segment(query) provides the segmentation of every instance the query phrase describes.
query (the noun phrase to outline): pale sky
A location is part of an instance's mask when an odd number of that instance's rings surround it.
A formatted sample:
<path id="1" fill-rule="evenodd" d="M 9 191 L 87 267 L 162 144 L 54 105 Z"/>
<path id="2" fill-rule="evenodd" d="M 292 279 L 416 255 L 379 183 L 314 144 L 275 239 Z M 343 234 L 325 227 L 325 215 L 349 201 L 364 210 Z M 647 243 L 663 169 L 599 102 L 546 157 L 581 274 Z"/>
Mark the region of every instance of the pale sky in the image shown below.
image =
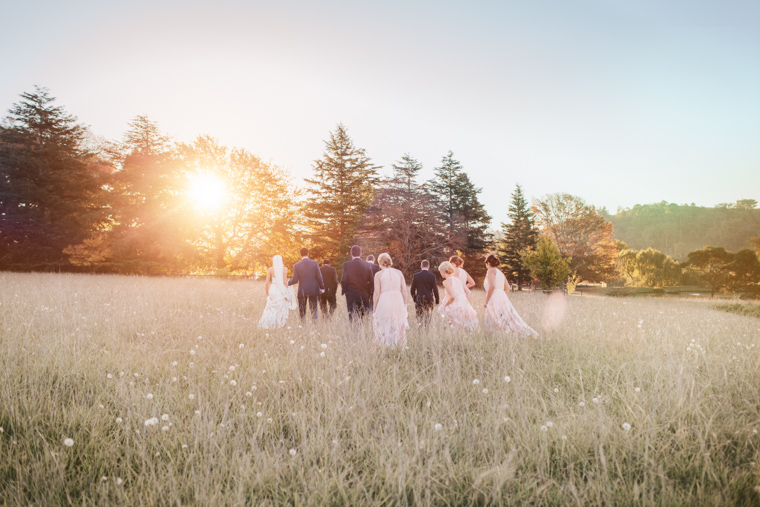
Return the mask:
<path id="1" fill-rule="evenodd" d="M 168 1 L 0 0 L 0 110 L 5 111 L 35 85 L 47 86 L 65 108 L 100 136 L 120 139 L 131 117 L 145 113 L 177 140 L 188 142 L 201 133 L 212 135 L 225 145 L 242 147 L 289 170 L 295 178 L 310 177 L 312 161 L 320 157 L 329 132 L 342 121 L 352 138 L 385 171 L 407 151 L 423 163 L 426 179 L 450 149 L 478 187 L 495 226 L 504 221 L 514 185 L 520 183 L 529 199 L 558 191 L 574 194 L 608 210 L 664 200 L 710 206 L 743 198 L 760 199 L 760 1 L 641 0 L 419 1 Z"/>

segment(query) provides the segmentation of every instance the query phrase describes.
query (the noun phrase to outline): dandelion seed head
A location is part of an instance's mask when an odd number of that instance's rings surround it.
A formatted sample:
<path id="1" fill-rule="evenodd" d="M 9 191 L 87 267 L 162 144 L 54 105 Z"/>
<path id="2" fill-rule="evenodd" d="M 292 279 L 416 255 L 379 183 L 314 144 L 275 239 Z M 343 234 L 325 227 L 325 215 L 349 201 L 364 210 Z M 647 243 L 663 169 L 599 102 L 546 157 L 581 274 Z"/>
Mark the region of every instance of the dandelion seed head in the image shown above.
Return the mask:
<path id="1" fill-rule="evenodd" d="M 325 352 L 321 352 L 320 355 L 320 357 L 325 357 L 326 353 L 325 355 Z"/>
<path id="2" fill-rule="evenodd" d="M 579 406 L 581 407 L 585 407 L 585 402 L 581 401 L 580 403 L 579 401 Z"/>
<path id="3" fill-rule="evenodd" d="M 567 436 L 566 435 L 562 435 L 561 438 L 561 440 L 565 441 L 567 440 Z"/>
<path id="4" fill-rule="evenodd" d="M 106 482 L 108 479 L 108 477 L 106 476 L 102 476 L 101 479 L 102 482 Z"/>
<path id="5" fill-rule="evenodd" d="M 237 384 L 238 383 L 234 380 L 230 380 L 230 385 L 232 386 L 236 386 Z"/>
<path id="6" fill-rule="evenodd" d="M 150 400 L 151 399 L 153 399 L 153 395 L 152 393 L 148 393 L 146 396 L 146 398 Z"/>
<path id="7" fill-rule="evenodd" d="M 595 397 L 595 398 L 592 399 L 592 402 L 596 404 L 600 403 L 599 402 L 599 399 Z"/>
<path id="8" fill-rule="evenodd" d="M 112 379 L 113 377 L 113 375 L 109 373 L 106 377 L 108 378 L 106 379 Z"/>
<path id="9" fill-rule="evenodd" d="M 263 416 L 262 411 L 261 413 L 260 411 L 256 413 L 256 416 L 260 418 L 261 417 Z"/>
<path id="10" fill-rule="evenodd" d="M 291 448 L 289 451 L 290 456 L 296 456 L 297 452 L 294 448 Z"/>
<path id="11" fill-rule="evenodd" d="M 485 388 L 482 390 L 483 394 L 488 394 L 488 390 L 489 389 Z"/>
<path id="12" fill-rule="evenodd" d="M 641 392 L 640 391 L 640 388 L 638 387 L 637 387 L 633 390 L 637 393 Z"/>
<path id="13" fill-rule="evenodd" d="M 555 393 L 559 393 L 559 389 L 558 388 L 554 388 L 553 391 Z"/>
<path id="14" fill-rule="evenodd" d="M 545 425 L 543 425 L 540 427 L 541 431 L 546 432 L 548 429 L 549 428 Z"/>
<path id="15" fill-rule="evenodd" d="M 232 365 L 229 367 L 229 371 L 235 371 L 235 367 L 236 366 Z"/>
<path id="16" fill-rule="evenodd" d="M 249 391 L 245 393 L 246 397 L 252 397 L 252 393 Z"/>
<path id="17" fill-rule="evenodd" d="M 166 426 L 166 425 L 162 427 L 162 431 L 167 432 L 165 431 L 169 431 L 169 426 Z"/>
<path id="18" fill-rule="evenodd" d="M 631 425 L 627 422 L 624 422 L 622 425 L 622 429 L 626 431 L 629 431 L 631 429 Z"/>
<path id="19" fill-rule="evenodd" d="M 473 385 L 476 385 L 480 384 L 480 380 L 479 379 L 475 379 L 472 381 Z"/>
<path id="20" fill-rule="evenodd" d="M 170 420 L 169 419 L 169 415 L 168 414 L 164 414 L 161 416 L 161 420 L 166 421 Z"/>
<path id="21" fill-rule="evenodd" d="M 510 376 L 505 376 L 504 379 L 504 381 L 508 383 L 512 381 L 511 380 Z"/>
<path id="22" fill-rule="evenodd" d="M 191 354 L 189 355 L 195 355 L 195 353 L 196 353 L 194 349 L 191 349 L 189 353 Z"/>
<path id="23" fill-rule="evenodd" d="M 434 425 L 434 429 L 437 431 L 441 431 L 443 429 L 443 425 L 439 423 L 437 423 Z"/>
<path id="24" fill-rule="evenodd" d="M 319 346 L 323 349 L 326 349 L 327 348 L 327 344 L 323 343 Z"/>
<path id="25" fill-rule="evenodd" d="M 242 343 L 239 344 L 239 349 L 242 349 L 246 346 Z"/>
<path id="26" fill-rule="evenodd" d="M 65 446 L 70 447 L 72 447 L 74 444 L 74 440 L 70 438 L 66 438 L 63 442 Z"/>
<path id="27" fill-rule="evenodd" d="M 550 428 L 554 426 L 552 425 L 554 425 L 552 421 L 548 421 L 546 424 L 547 427 Z"/>
<path id="28" fill-rule="evenodd" d="M 121 424 L 123 421 L 124 420 L 120 417 L 117 417 L 115 421 L 116 421 L 117 424 Z"/>
<path id="29" fill-rule="evenodd" d="M 267 418 L 267 423 L 270 423 L 270 425 L 273 421 L 273 419 L 271 418 Z"/>

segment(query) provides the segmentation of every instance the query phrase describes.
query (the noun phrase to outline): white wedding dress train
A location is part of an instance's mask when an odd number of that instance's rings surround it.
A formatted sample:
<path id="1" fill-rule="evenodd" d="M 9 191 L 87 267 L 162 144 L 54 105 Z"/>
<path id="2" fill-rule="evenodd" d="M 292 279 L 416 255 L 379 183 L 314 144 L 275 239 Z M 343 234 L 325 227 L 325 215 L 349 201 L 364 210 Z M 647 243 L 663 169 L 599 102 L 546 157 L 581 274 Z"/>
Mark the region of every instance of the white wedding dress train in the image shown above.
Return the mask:
<path id="1" fill-rule="evenodd" d="M 280 255 L 273 256 L 273 264 L 274 270 L 272 283 L 270 286 L 265 309 L 258 323 L 258 327 L 264 329 L 275 329 L 285 327 L 290 310 L 296 308 L 297 302 L 295 295 L 292 289 L 286 286 L 283 280 L 284 272 L 283 261 Z"/>

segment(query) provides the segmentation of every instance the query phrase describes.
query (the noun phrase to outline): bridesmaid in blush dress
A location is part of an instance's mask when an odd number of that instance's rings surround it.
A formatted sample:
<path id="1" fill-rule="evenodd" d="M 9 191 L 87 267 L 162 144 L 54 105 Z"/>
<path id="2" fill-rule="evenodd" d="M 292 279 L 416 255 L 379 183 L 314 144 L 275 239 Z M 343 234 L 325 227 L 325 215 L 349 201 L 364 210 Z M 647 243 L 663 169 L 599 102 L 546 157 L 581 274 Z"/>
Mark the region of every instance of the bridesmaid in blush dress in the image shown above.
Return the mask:
<path id="1" fill-rule="evenodd" d="M 509 288 L 506 277 L 498 268 L 500 261 L 495 255 L 491 254 L 486 258 L 486 265 L 488 269 L 484 286 L 487 292 L 485 306 L 484 324 L 488 330 L 500 331 L 522 337 L 538 337 L 537 333 L 523 321 L 511 303 L 507 295 Z"/>
<path id="2" fill-rule="evenodd" d="M 438 310 L 440 314 L 448 324 L 463 331 L 472 332 L 476 331 L 478 327 L 478 320 L 477 313 L 470 304 L 468 298 L 470 291 L 455 274 L 455 266 L 449 262 L 443 262 L 438 268 L 444 280 L 443 284 L 446 292 L 445 301 L 440 305 Z"/>
<path id="3" fill-rule="evenodd" d="M 374 275 L 373 314 L 373 329 L 378 342 L 388 347 L 394 348 L 398 346 L 403 346 L 406 342 L 406 332 L 409 326 L 408 322 L 407 299 L 406 283 L 402 272 L 392 267 L 392 260 L 388 253 L 383 253 L 378 257 L 378 262 L 381 269 Z"/>

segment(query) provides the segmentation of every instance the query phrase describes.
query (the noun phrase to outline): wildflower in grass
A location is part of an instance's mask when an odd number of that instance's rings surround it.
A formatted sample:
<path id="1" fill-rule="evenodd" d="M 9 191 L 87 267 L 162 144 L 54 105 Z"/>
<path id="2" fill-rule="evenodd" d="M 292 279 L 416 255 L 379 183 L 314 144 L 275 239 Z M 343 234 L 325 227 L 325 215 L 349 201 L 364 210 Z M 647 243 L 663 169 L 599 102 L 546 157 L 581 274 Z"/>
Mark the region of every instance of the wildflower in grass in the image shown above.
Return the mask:
<path id="1" fill-rule="evenodd" d="M 257 411 L 256 416 L 260 418 L 261 417 L 263 416 L 262 412 L 258 412 Z"/>
<path id="2" fill-rule="evenodd" d="M 488 394 L 488 390 L 489 389 L 485 388 L 482 390 L 483 394 Z"/>
<path id="3" fill-rule="evenodd" d="M 146 398 L 150 400 L 151 399 L 153 399 L 153 395 L 152 393 L 148 393 L 146 396 Z"/>
<path id="4" fill-rule="evenodd" d="M 125 372 L 121 371 L 120 373 L 119 371 L 119 376 L 122 377 L 125 375 Z"/>
<path id="5" fill-rule="evenodd" d="M 195 415 L 199 415 L 201 414 L 200 410 L 195 410 Z"/>
<path id="6" fill-rule="evenodd" d="M 99 409 L 104 409 L 104 405 L 100 404 L 99 407 Z"/>
<path id="7" fill-rule="evenodd" d="M 198 340 L 202 340 L 202 336 L 198 336 L 197 338 Z"/>
<path id="8" fill-rule="evenodd" d="M 267 418 L 267 423 L 270 423 L 270 425 L 273 421 L 273 419 L 271 418 Z"/>
<path id="9" fill-rule="evenodd" d="M 594 397 L 592 400 L 593 403 L 598 404 L 600 400 L 598 398 Z"/>
<path id="10" fill-rule="evenodd" d="M 441 431 L 443 429 L 443 425 L 439 423 L 437 423 L 434 425 L 434 429 L 437 431 Z"/>
<path id="11" fill-rule="evenodd" d="M 325 349 L 327 348 L 327 344 L 322 343 L 320 346 L 321 348 Z"/>
<path id="12" fill-rule="evenodd" d="M 239 349 L 242 349 L 246 346 L 242 343 L 239 344 Z"/>
<path id="13" fill-rule="evenodd" d="M 549 428 L 553 427 L 553 423 L 552 421 L 548 421 L 546 424 L 547 427 Z"/>
<path id="14" fill-rule="evenodd" d="M 196 353 L 194 349 L 191 349 L 190 351 L 190 355 L 195 355 L 195 353 Z"/>
<path id="15" fill-rule="evenodd" d="M 161 456 L 160 452 L 156 452 L 155 457 L 159 457 Z"/>
<path id="16" fill-rule="evenodd" d="M 113 378 L 112 374 L 108 373 L 110 374 L 107 374 L 107 379 L 111 379 Z"/>
<path id="17" fill-rule="evenodd" d="M 508 383 L 512 381 L 511 380 L 510 376 L 505 376 L 504 379 L 504 381 Z"/>
<path id="18" fill-rule="evenodd" d="M 144 422 L 144 426 L 147 427 L 153 426 L 158 424 L 158 418 L 154 417 L 148 419 Z"/>
<path id="19" fill-rule="evenodd" d="M 477 385 L 481 382 L 480 381 L 479 379 L 475 379 L 472 381 L 473 385 Z"/>
<path id="20" fill-rule="evenodd" d="M 164 421 L 168 421 L 169 419 L 169 415 L 167 414 L 163 414 L 161 417 L 162 420 Z"/>
<path id="21" fill-rule="evenodd" d="M 289 451 L 290 456 L 296 456 L 297 452 L 294 448 L 291 448 Z"/>
<path id="22" fill-rule="evenodd" d="M 134 382 L 132 381 L 130 381 L 129 384 L 130 386 L 134 386 Z"/>
<path id="23" fill-rule="evenodd" d="M 234 387 L 235 386 L 237 385 L 237 382 L 234 380 L 230 380 L 230 385 Z"/>
<path id="24" fill-rule="evenodd" d="M 622 425 L 622 429 L 625 431 L 630 431 L 631 427 L 631 426 L 628 422 L 624 422 Z"/>
<path id="25" fill-rule="evenodd" d="M 291 345 L 296 343 L 295 342 L 294 340 L 290 340 L 290 343 Z"/>
<path id="26" fill-rule="evenodd" d="M 189 399 L 192 400 L 195 398 L 195 395 L 191 393 L 191 394 L 188 395 Z"/>
<path id="27" fill-rule="evenodd" d="M 235 370 L 235 366 L 233 365 L 232 365 L 229 367 L 229 371 L 233 371 Z"/>
<path id="28" fill-rule="evenodd" d="M 187 449 L 188 447 L 188 445 L 186 444 L 182 444 L 182 449 Z"/>
<path id="29" fill-rule="evenodd" d="M 249 391 L 245 393 L 246 397 L 252 397 L 252 393 Z"/>
<path id="30" fill-rule="evenodd" d="M 123 421 L 124 420 L 120 417 L 117 417 L 115 421 L 116 421 L 117 424 L 121 424 Z"/>
<path id="31" fill-rule="evenodd" d="M 166 426 L 166 425 L 162 427 L 162 431 L 166 432 L 167 431 L 169 430 L 169 426 Z"/>
<path id="32" fill-rule="evenodd" d="M 321 352 L 320 355 L 320 357 L 325 357 L 326 353 L 325 355 L 325 352 Z"/>
<path id="33" fill-rule="evenodd" d="M 1 426 L 0 429 L 0 434 L 4 433 L 4 430 Z"/>
<path id="34" fill-rule="evenodd" d="M 567 440 L 567 436 L 566 435 L 562 435 L 561 438 L 561 440 L 565 441 Z"/>
<path id="35" fill-rule="evenodd" d="M 172 382 L 177 382 L 178 380 L 178 378 L 176 377 L 172 377 Z"/>
<path id="36" fill-rule="evenodd" d="M 73 439 L 69 438 L 65 438 L 63 442 L 65 446 L 70 447 L 74 445 L 74 443 Z"/>
<path id="37" fill-rule="evenodd" d="M 134 373 L 134 377 L 136 378 L 139 377 L 139 373 Z"/>
<path id="38" fill-rule="evenodd" d="M 640 391 L 640 388 L 639 387 L 635 387 L 634 391 L 637 393 L 641 392 Z"/>
<path id="39" fill-rule="evenodd" d="M 581 407 L 585 407 L 585 402 L 581 401 L 580 403 L 579 401 L 579 406 Z"/>
<path id="40" fill-rule="evenodd" d="M 173 361 L 172 364 L 172 366 L 177 366 L 178 364 L 178 362 L 177 361 Z"/>
<path id="41" fill-rule="evenodd" d="M 559 389 L 558 388 L 554 388 L 553 391 L 554 393 L 558 393 L 559 391 Z"/>
<path id="42" fill-rule="evenodd" d="M 548 429 L 549 428 L 545 425 L 543 425 L 540 427 L 541 431 L 546 432 Z"/>
<path id="43" fill-rule="evenodd" d="M 190 362 L 189 364 L 189 368 L 190 366 L 191 368 L 195 366 L 195 363 L 194 362 Z"/>
<path id="44" fill-rule="evenodd" d="M 108 479 L 108 477 L 106 476 L 102 476 L 101 479 L 102 482 L 106 482 Z"/>
<path id="45" fill-rule="evenodd" d="M 121 478 L 117 478 L 116 480 L 116 484 L 118 485 L 122 485 L 123 483 L 123 479 Z"/>

